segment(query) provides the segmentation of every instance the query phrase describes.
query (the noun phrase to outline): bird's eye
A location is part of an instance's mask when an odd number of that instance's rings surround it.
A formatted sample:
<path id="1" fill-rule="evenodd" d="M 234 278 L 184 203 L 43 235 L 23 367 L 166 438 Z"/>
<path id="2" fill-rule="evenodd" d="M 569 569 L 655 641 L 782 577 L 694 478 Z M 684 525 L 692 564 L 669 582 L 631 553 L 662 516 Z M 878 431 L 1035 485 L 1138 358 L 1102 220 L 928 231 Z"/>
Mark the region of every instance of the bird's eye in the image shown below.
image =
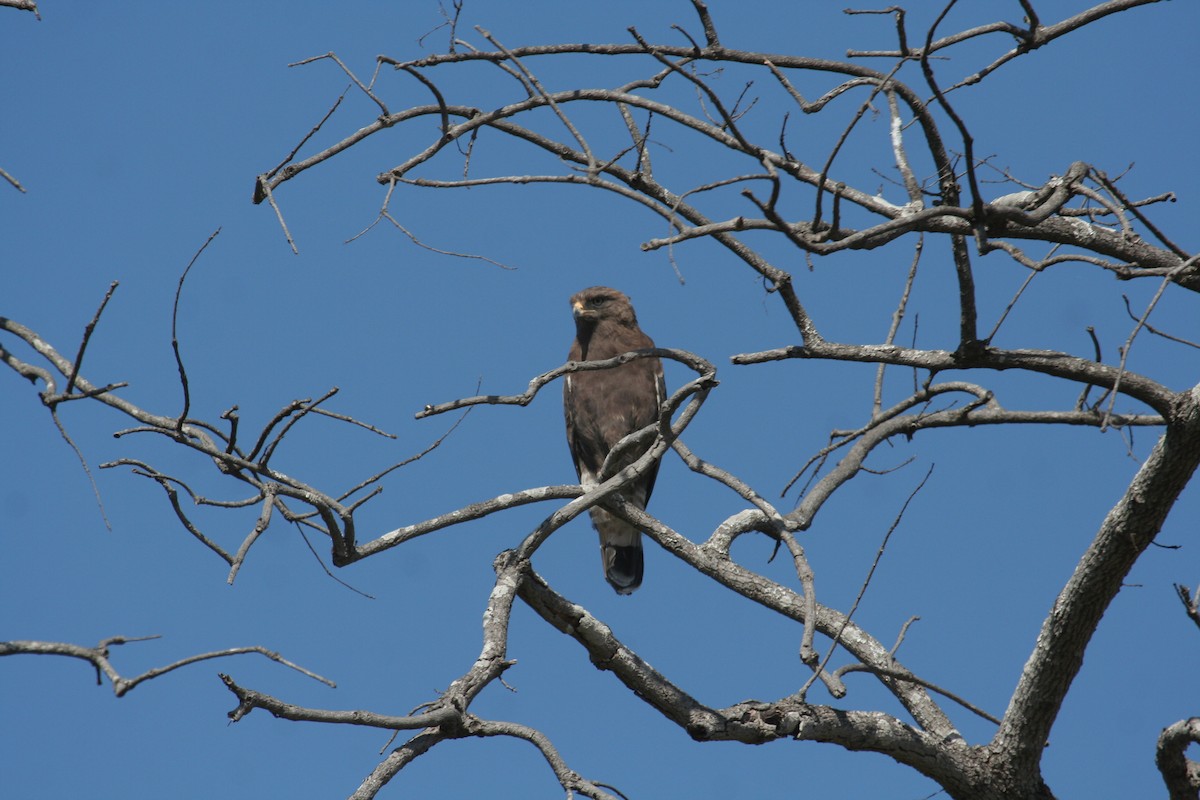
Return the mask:
<path id="1" fill-rule="evenodd" d="M 589 305 L 593 307 L 597 308 L 601 307 L 607 303 L 609 298 L 602 296 L 596 296 L 589 299 Z"/>

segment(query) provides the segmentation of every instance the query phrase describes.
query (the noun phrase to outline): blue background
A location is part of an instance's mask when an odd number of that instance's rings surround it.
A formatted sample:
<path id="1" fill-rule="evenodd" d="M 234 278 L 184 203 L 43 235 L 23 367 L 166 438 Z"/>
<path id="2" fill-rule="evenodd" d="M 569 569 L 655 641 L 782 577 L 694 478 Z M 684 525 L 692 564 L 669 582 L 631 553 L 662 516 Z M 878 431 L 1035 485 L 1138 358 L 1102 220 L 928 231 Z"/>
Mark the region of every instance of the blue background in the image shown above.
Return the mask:
<path id="1" fill-rule="evenodd" d="M 632 296 L 644 329 L 661 345 L 692 350 L 719 364 L 721 383 L 684 440 L 773 499 L 830 432 L 867 421 L 874 367 L 797 361 L 733 368 L 729 356 L 798 342 L 786 314 L 753 273 L 712 242 L 687 243 L 667 252 L 641 253 L 639 243 L 666 234 L 666 223 L 614 195 L 560 185 L 395 191 L 390 212 L 425 243 L 515 266 L 512 270 L 419 249 L 387 222 L 345 244 L 375 219 L 383 194 L 374 177 L 435 140 L 433 118 L 380 134 L 277 190 L 300 255 L 292 254 L 269 207 L 250 204 L 254 176 L 279 163 L 349 83 L 333 61 L 286 65 L 331 50 L 365 80 L 378 53 L 406 60 L 446 48 L 436 2 L 43 4 L 43 20 L 7 9 L 0 16 L 0 163 L 29 193 L 0 184 L 0 313 L 27 324 L 70 359 L 109 282 L 121 282 L 89 346 L 83 372 L 92 382 L 129 381 L 121 395 L 151 411 L 173 416 L 183 405 L 170 346 L 172 298 L 182 269 L 213 230 L 222 229 L 188 276 L 178 328 L 190 379 L 192 415 L 212 419 L 235 403 L 248 432 L 295 398 L 342 390 L 327 406 L 396 434 L 393 441 L 326 419 L 309 419 L 288 436 L 273 465 L 334 494 L 429 445 L 453 419 L 413 420 L 423 405 L 483 392 L 513 393 L 563 360 L 573 332 L 566 297 L 592 283 L 614 285 Z M 241 498 L 204 460 L 146 435 L 112 438 L 127 422 L 97 405 L 63 407 L 63 421 L 92 466 L 112 529 L 107 530 L 84 472 L 24 380 L 0 373 L 5 458 L 0 459 L 0 638 L 93 643 L 112 635 L 165 637 L 113 651 L 124 676 L 207 650 L 258 643 L 338 682 L 336 691 L 253 655 L 188 667 L 116 699 L 83 661 L 25 655 L 0 661 L 0 754 L 5 792 L 15 797 L 347 796 L 379 761 L 385 731 L 281 722 L 260 711 L 231 726 L 224 713 L 236 705 L 215 672 L 298 705 L 403 714 L 435 696 L 475 661 L 495 553 L 516 545 L 552 507 L 526 507 L 422 538 L 336 573 L 374 601 L 329 580 L 295 529 L 278 521 L 257 544 L 232 588 L 224 564 L 180 529 L 158 485 L 102 461 L 141 458 L 212 498 Z M 918 674 L 1001 715 L 1049 606 L 1156 437 L 1154 433 L 1042 428 L 933 431 L 879 450 L 874 468 L 914 464 L 888 476 L 863 474 L 836 494 L 803 537 L 822 602 L 845 610 L 856 596 L 884 533 L 930 463 L 935 473 L 896 531 L 855 619 L 888 645 L 915 614 L 899 658 Z M 1151 207 L 1154 220 L 1188 250 L 1196 249 L 1199 6 L 1174 1 L 1111 17 L 1026 56 L 951 98 L 976 137 L 975 154 L 1035 185 L 1080 159 L 1116 175 L 1133 198 L 1175 191 L 1179 202 Z M 508 650 L 518 663 L 472 707 L 481 716 L 530 724 L 549 735 L 573 769 L 633 797 L 734 797 L 793 792 L 826 798 L 925 798 L 938 787 L 884 757 L 810 743 L 697 744 L 589 663 L 583 651 L 517 603 Z M 1197 582 L 1197 493 L 1189 489 L 1158 540 L 1182 549 L 1149 549 L 1106 616 L 1044 754 L 1045 777 L 1061 796 L 1150 797 L 1161 791 L 1152 752 L 1160 728 L 1196 712 L 1199 641 L 1170 584 Z M 788 695 L 808 678 L 797 658 L 800 628 L 726 592 L 649 545 L 646 584 L 633 598 L 617 598 L 601 579 L 594 533 L 577 520 L 541 548 L 534 568 L 689 693 L 711 706 Z M 557 383 L 527 408 L 477 408 L 436 452 L 394 474 L 357 518 L 362 540 L 499 493 L 574 480 L 562 433 Z M 1068 264 L 1039 275 L 1003 326 L 995 344 L 1092 354 L 1084 326 L 1094 325 L 1110 363 L 1132 328 L 1121 294 L 1141 313 L 1158 281 L 1118 282 L 1095 267 Z M 828 339 L 882 342 L 911 259 L 910 243 L 816 263 L 762 234 L 745 238 L 796 276 L 797 289 Z M 689 3 L 468 1 L 458 34 L 483 48 L 478 23 L 507 46 L 564 41 L 628 42 L 630 24 L 652 40 L 680 44 L 673 22 L 700 34 Z M 830 58 L 894 45 L 890 17 L 844 17 L 838 4 L 710 3 L 725 46 Z M 404 771 L 380 796 L 558 796 L 555 777 L 527 742 L 494 739 L 445 742 Z M 697 542 L 745 503 L 667 457 L 650 511 Z M 953 284 L 946 243 L 929 241 L 900 341 L 931 347 L 954 347 Z M 658 121 L 652 153 L 658 178 L 680 189 L 753 169 Z M 840 179 L 903 203 L 892 176 L 885 103 L 858 126 L 834 169 Z M 856 94 L 816 116 L 791 115 L 788 147 L 807 163 L 820 165 L 863 97 Z M 531 60 L 547 87 L 610 86 L 651 71 L 646 61 Z M 1069 409 L 1079 389 L 1037 375 L 980 375 L 1008 408 Z M 1178 390 L 1196 384 L 1198 357 L 1142 332 L 1128 364 Z M 494 105 L 523 96 L 511 78 L 477 64 L 445 73 L 449 101 Z M 985 332 L 1027 274 L 1002 254 L 974 259 Z M 470 167 L 476 176 L 562 170 L 547 159 L 485 133 Z M 767 76 L 757 74 L 747 129 L 773 148 L 786 102 Z M 354 89 L 302 157 L 372 122 L 379 109 Z M 251 529 L 258 511 L 195 513 L 204 532 L 232 551 Z M 1151 322 L 1178 335 L 1200 340 L 1193 294 L 1166 295 Z M 950 52 L 945 81 L 973 72 L 1012 44 L 995 36 Z M 769 563 L 770 543 L 746 537 L 733 548 L 740 562 L 792 586 L 786 558 Z M 393 112 L 430 99 L 413 79 L 384 71 L 377 87 Z M 903 713 L 864 674 L 838 707 Z M 570 114 L 614 151 L 612 111 L 571 107 Z M 994 726 L 946 703 L 969 742 L 986 743 Z M 714 217 L 754 212 L 732 189 L 711 200 Z M 748 78 L 732 69 L 711 79 L 730 103 Z M 1044 24 L 1064 19 L 1086 3 L 1037 3 Z M 944 33 L 994 19 L 967 9 L 949 16 Z M 453 179 L 462 165 L 450 156 L 420 174 Z M 890 371 L 887 402 L 903 397 L 911 375 Z M 811 99 L 837 82 L 820 75 L 798 79 Z M 695 110 L 695 94 L 679 83 L 662 94 Z M 1019 22 L 1015 1 L 988 11 Z M 925 9 L 909 17 L 914 33 L 930 20 Z"/>

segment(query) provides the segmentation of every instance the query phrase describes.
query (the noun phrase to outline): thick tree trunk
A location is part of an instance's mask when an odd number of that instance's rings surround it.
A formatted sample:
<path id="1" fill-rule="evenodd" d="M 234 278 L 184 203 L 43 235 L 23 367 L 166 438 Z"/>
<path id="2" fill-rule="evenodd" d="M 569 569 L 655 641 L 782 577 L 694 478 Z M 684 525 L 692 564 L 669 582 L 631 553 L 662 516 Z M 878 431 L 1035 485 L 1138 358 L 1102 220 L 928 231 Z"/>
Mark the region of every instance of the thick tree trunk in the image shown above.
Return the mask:
<path id="1" fill-rule="evenodd" d="M 1119 501 L 1110 510 L 1096 536 L 1048 614 L 998 732 L 987 748 L 995 782 L 1011 786 L 1013 793 L 1005 797 L 1046 797 L 1040 778 L 1040 760 L 1052 726 L 1068 690 L 1083 663 L 1084 652 L 1108 606 L 1119 591 L 1132 566 L 1157 535 L 1171 509 L 1200 463 L 1200 386 L 1178 395 L 1169 425 Z"/>

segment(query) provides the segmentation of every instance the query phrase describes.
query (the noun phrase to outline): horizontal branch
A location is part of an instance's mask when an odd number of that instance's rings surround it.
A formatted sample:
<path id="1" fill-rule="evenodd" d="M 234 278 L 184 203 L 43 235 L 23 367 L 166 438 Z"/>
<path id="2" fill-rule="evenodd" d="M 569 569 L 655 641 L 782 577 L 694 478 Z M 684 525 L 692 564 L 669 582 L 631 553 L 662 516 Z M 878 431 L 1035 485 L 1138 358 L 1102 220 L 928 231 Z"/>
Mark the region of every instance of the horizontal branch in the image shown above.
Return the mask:
<path id="1" fill-rule="evenodd" d="M 976 84 L 989 74 L 1015 58 L 1045 45 L 1086 25 L 1108 16 L 1139 6 L 1159 2 L 1161 0 L 1108 0 L 1055 24 L 1044 26 L 1034 17 L 1027 19 L 1028 28 L 1015 25 L 1004 20 L 978 26 L 943 37 L 922 48 L 905 47 L 897 50 L 862 51 L 852 50 L 847 53 L 848 57 L 918 58 L 930 55 L 970 39 L 997 33 L 1003 34 L 1016 40 L 1016 46 L 1003 54 L 982 69 L 963 79 L 952 88 Z"/>
<path id="2" fill-rule="evenodd" d="M 1173 415 L 1177 394 L 1149 378 L 1104 364 L 1056 351 L 1040 350 L 1004 350 L 986 346 L 970 354 L 938 350 L 923 350 L 906 348 L 895 345 L 853 345 L 822 341 L 805 346 L 793 345 L 760 352 L 739 354 L 731 357 L 732 363 L 742 365 L 797 358 L 899 365 L 925 369 L 935 373 L 952 370 L 984 369 L 989 370 L 1019 369 L 1112 389 L 1145 403 L 1167 419 Z"/>
<path id="3" fill-rule="evenodd" d="M 796 245 L 816 255 L 828 255 L 847 250 L 874 250 L 911 233 L 972 234 L 971 208 L 939 206 L 916 210 L 909 207 L 893 206 L 894 211 L 877 208 L 872 210 L 885 212 L 886 221 L 864 228 L 814 228 L 810 222 L 794 222 L 783 227 L 769 219 L 741 216 L 704 225 L 688 227 L 673 235 L 648 240 L 641 245 L 642 251 L 652 251 L 691 240 L 727 234 L 758 230 L 783 233 Z M 1124 279 L 1162 276 L 1180 269 L 1187 261 L 1164 248 L 1156 247 L 1138 238 L 1069 216 L 1052 216 L 1031 224 L 1003 218 L 997 212 L 1007 215 L 1010 210 L 984 203 L 984 212 L 997 220 L 988 228 L 990 239 L 1000 239 L 991 246 L 1003 246 L 1006 238 L 1080 247 L 1121 262 L 1106 267 Z M 1194 267 L 1175 272 L 1171 278 L 1178 286 L 1200 292 L 1200 269 Z M 1061 258 L 1088 262 L 1086 255 L 1072 254 Z"/>
<path id="4" fill-rule="evenodd" d="M 68 643 L 36 641 L 14 641 L 0 642 L 0 657 L 14 655 L 57 655 L 75 658 L 89 662 L 96 668 L 98 684 L 101 673 L 109 679 L 117 697 L 122 697 L 142 682 L 161 676 L 182 667 L 203 661 L 237 655 L 255 653 L 261 655 L 332 687 L 336 686 L 332 681 L 291 662 L 275 652 L 260 646 L 238 647 L 191 656 L 162 667 L 151 669 L 133 678 L 123 678 L 112 665 L 109 656 L 109 646 L 158 638 L 157 636 L 137 637 L 118 637 L 109 637 L 92 648 Z"/>
<path id="5" fill-rule="evenodd" d="M 408 716 L 393 716 L 358 710 L 340 711 L 304 707 L 284 702 L 265 694 L 239 686 L 230 676 L 222 673 L 220 677 L 224 684 L 238 699 L 238 706 L 227 714 L 232 722 L 239 721 L 255 709 L 262 709 L 281 719 L 307 722 L 354 725 L 395 730 L 435 727 L 458 716 L 458 711 L 448 707 L 442 707 L 420 714 Z"/>
<path id="6" fill-rule="evenodd" d="M 585 492 L 578 484 L 566 485 L 551 485 L 502 494 L 414 524 L 395 529 L 357 547 L 353 560 L 358 560 L 401 544 L 419 536 L 487 516 L 496 512 L 529 504 L 551 500 L 575 499 Z"/>
<path id="7" fill-rule="evenodd" d="M 667 358 L 685 365 L 701 376 L 715 376 L 717 370 L 710 362 L 688 351 L 668 348 L 648 348 L 621 354 L 612 358 L 596 361 L 570 362 L 537 376 L 531 380 L 525 392 L 515 395 L 483 395 L 459 399 L 434 405 L 426 405 L 424 409 L 416 414 L 415 418 L 419 419 L 475 405 L 509 405 L 526 406 L 534 399 L 542 387 L 560 377 L 577 372 L 611 369 L 641 358 Z"/>

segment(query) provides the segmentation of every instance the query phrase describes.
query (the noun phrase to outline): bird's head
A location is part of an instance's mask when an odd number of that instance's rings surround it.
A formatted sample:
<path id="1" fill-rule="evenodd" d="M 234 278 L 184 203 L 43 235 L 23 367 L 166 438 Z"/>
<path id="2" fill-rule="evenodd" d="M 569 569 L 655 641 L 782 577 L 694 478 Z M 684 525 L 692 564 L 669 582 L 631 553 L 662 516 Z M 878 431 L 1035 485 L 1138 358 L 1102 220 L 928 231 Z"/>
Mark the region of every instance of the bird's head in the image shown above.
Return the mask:
<path id="1" fill-rule="evenodd" d="M 591 328 L 604 321 L 610 321 L 622 325 L 636 327 L 637 322 L 633 308 L 628 297 L 619 291 L 608 287 L 597 286 L 588 288 L 572 296 L 570 300 L 573 315 L 578 327 Z"/>

